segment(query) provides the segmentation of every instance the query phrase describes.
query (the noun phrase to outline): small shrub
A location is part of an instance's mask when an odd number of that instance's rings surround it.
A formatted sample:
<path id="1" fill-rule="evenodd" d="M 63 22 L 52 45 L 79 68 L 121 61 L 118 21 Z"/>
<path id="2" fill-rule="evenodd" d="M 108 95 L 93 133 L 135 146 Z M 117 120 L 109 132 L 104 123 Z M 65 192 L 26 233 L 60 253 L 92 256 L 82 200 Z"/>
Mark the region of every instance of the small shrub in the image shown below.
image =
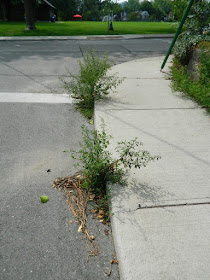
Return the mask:
<path id="1" fill-rule="evenodd" d="M 200 35 L 192 35 L 186 32 L 182 32 L 184 33 L 180 34 L 179 38 L 175 46 L 174 51 L 174 56 L 184 65 L 186 65 L 188 62 L 190 58 L 194 47 L 202 40 L 202 36 Z"/>
<path id="2" fill-rule="evenodd" d="M 69 92 L 72 97 L 80 102 L 78 104 L 80 108 L 94 108 L 94 101 L 98 100 L 102 98 L 115 88 L 121 83 L 123 79 L 116 78 L 117 75 L 107 76 L 107 71 L 111 68 L 112 64 L 107 55 L 101 59 L 95 55 L 94 51 L 91 50 L 90 52 L 85 54 L 83 63 L 79 59 L 79 75 L 75 75 L 68 71 L 69 74 L 72 79 L 69 83 L 64 81 L 65 87 Z"/>
<path id="3" fill-rule="evenodd" d="M 130 141 L 123 141 L 118 143 L 116 150 L 120 156 L 116 159 L 112 159 L 112 153 L 107 150 L 110 142 L 111 136 L 106 134 L 105 130 L 105 126 L 103 123 L 101 132 L 88 130 L 88 128 L 83 125 L 82 127 L 83 141 L 80 145 L 81 148 L 78 152 L 72 151 L 72 157 L 78 160 L 78 166 L 82 166 L 85 177 L 83 185 L 85 188 L 90 189 L 90 188 L 97 193 L 106 194 L 106 184 L 108 181 L 112 183 L 117 183 L 117 182 L 121 184 L 125 183 L 125 168 L 131 168 L 133 167 L 138 168 L 145 167 L 149 161 L 153 161 L 160 158 L 159 156 L 151 156 L 148 151 L 140 150 L 136 152 L 135 148 L 142 144 L 135 139 Z"/>
<path id="4" fill-rule="evenodd" d="M 210 96 L 209 92 L 210 76 L 210 57 L 208 52 L 204 50 L 202 50 L 200 56 L 200 62 L 198 70 L 198 77 L 195 79 L 191 76 L 187 67 L 188 66 L 183 66 L 178 59 L 174 59 L 173 64 L 171 68 L 172 72 L 172 88 L 175 90 L 180 91 L 184 93 L 188 96 L 190 97 L 203 107 L 209 112 L 210 112 Z"/>
<path id="5" fill-rule="evenodd" d="M 174 54 L 177 59 L 185 66 L 188 62 L 191 56 L 192 50 L 200 41 L 205 40 L 205 35 L 203 35 L 203 28 L 207 23 L 208 25 L 208 21 L 210 10 L 210 5 L 208 1 L 196 0 L 192 6 L 190 11 L 190 15 L 187 18 L 185 24 L 184 24 L 182 33 L 179 36 L 174 48 Z"/>
<path id="6" fill-rule="evenodd" d="M 201 50 L 200 57 L 199 74 L 199 79 L 200 83 L 209 87 L 210 83 L 210 42 L 203 42 L 203 43 L 199 45 L 199 46 Z"/>

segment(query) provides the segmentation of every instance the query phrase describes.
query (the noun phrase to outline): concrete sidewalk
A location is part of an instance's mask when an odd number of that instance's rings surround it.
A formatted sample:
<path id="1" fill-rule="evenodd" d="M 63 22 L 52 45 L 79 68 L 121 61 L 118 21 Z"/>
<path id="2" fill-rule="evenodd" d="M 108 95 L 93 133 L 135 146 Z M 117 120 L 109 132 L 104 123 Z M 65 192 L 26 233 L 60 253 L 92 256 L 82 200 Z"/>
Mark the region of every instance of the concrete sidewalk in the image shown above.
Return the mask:
<path id="1" fill-rule="evenodd" d="M 6 36 L 0 36 L 0 41 L 31 41 L 50 40 L 90 40 L 115 39 L 113 40 L 120 39 L 127 39 L 125 40 L 134 39 L 151 39 L 158 38 L 156 39 L 162 38 L 164 39 L 169 38 L 173 38 L 175 34 L 128 34 L 126 35 L 87 35 L 79 36 L 81 35 L 75 36 L 10 36 L 12 37 Z"/>
<path id="2" fill-rule="evenodd" d="M 179 280 L 210 280 L 210 274 L 210 148 L 210 119 L 204 110 L 199 108 L 193 101 L 184 99 L 180 93 L 170 91 L 169 68 L 164 68 L 164 73 L 160 72 L 160 67 L 164 57 L 156 57 L 137 60 L 112 67 L 113 72 L 119 72 L 118 76 L 126 77 L 125 81 L 118 88 L 116 94 L 111 94 L 107 100 L 97 104 L 95 110 L 95 123 L 96 129 L 100 129 L 101 117 L 105 121 L 107 132 L 114 137 L 110 147 L 112 151 L 118 141 L 138 137 L 144 144 L 143 149 L 147 150 L 153 155 L 161 155 L 161 160 L 149 163 L 147 167 L 139 170 L 133 170 L 129 177 L 129 185 L 125 187 L 115 185 L 112 189 L 112 224 L 114 238 L 119 265 L 121 279 L 138 280 Z"/>

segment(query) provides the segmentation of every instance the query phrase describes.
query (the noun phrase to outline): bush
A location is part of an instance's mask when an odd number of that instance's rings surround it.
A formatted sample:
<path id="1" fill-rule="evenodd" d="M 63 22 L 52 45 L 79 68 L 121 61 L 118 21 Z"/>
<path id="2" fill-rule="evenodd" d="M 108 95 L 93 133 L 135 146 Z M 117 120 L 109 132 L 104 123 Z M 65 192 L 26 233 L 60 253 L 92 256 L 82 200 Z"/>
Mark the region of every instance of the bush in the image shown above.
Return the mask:
<path id="1" fill-rule="evenodd" d="M 210 42 L 204 42 L 199 46 L 201 50 L 200 58 L 199 73 L 199 82 L 205 86 L 209 87 L 210 83 Z"/>
<path id="2" fill-rule="evenodd" d="M 182 65 L 186 65 L 188 63 L 192 53 L 194 47 L 202 40 L 202 36 L 200 35 L 191 35 L 186 32 L 182 32 L 184 33 L 180 34 L 179 38 L 175 46 L 174 51 L 174 56 L 180 61 Z"/>
<path id="3" fill-rule="evenodd" d="M 197 0 L 196 0 L 192 6 L 191 9 L 190 14 L 187 18 L 185 23 L 183 27 L 183 31 L 179 36 L 174 48 L 174 54 L 177 59 L 184 65 L 186 65 L 190 59 L 193 47 L 195 47 L 198 43 L 199 42 L 205 39 L 205 37 L 203 34 L 203 28 L 208 22 L 208 20 L 210 12 L 210 5 L 207 1 Z"/>
<path id="4" fill-rule="evenodd" d="M 178 59 L 175 58 L 173 62 L 172 71 L 173 82 L 172 86 L 174 90 L 177 90 L 183 92 L 193 99 L 199 104 L 203 107 L 207 109 L 208 112 L 210 112 L 210 97 L 209 93 L 210 75 L 210 51 L 209 42 L 204 42 L 199 44 L 200 52 L 198 69 L 197 78 L 193 77 L 190 73 L 187 66 L 183 66 Z"/>
<path id="5" fill-rule="evenodd" d="M 64 81 L 65 87 L 69 92 L 71 96 L 79 101 L 79 106 L 82 108 L 94 108 L 94 101 L 98 100 L 102 98 L 115 88 L 121 83 L 123 79 L 116 78 L 117 75 L 107 76 L 107 71 L 112 65 L 112 63 L 108 57 L 108 54 L 101 59 L 95 55 L 94 51 L 89 51 L 91 52 L 85 54 L 83 64 L 79 59 L 79 75 L 74 75 L 68 71 L 69 74 L 72 79 L 69 83 Z"/>
<path id="6" fill-rule="evenodd" d="M 119 142 L 115 150 L 118 152 L 119 156 L 117 159 L 113 159 L 111 153 L 107 149 L 110 143 L 111 136 L 106 134 L 105 129 L 105 125 L 103 123 L 101 132 L 88 130 L 88 128 L 83 125 L 82 127 L 83 141 L 80 145 L 81 148 L 78 152 L 72 151 L 72 157 L 78 160 L 77 166 L 82 166 L 83 171 L 85 178 L 83 185 L 85 188 L 90 189 L 90 188 L 97 193 L 105 194 L 106 190 L 106 184 L 108 181 L 112 183 L 125 183 L 125 168 L 138 168 L 145 167 L 149 161 L 153 161 L 160 158 L 159 156 L 150 156 L 150 152 L 142 150 L 136 151 L 135 148 L 142 144 L 135 139 L 130 141 L 125 141 Z"/>

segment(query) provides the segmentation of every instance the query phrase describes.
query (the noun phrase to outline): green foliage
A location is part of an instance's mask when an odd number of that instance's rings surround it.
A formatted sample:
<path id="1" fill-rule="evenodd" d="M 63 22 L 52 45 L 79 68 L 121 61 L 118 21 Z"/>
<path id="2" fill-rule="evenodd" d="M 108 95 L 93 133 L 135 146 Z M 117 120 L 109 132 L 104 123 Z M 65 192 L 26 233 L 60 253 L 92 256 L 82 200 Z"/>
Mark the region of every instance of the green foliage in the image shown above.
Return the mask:
<path id="1" fill-rule="evenodd" d="M 79 65 L 80 69 L 79 71 L 79 75 L 74 75 L 69 72 L 70 76 L 73 79 L 68 83 L 64 81 L 65 86 L 68 91 L 73 98 L 79 101 L 78 105 L 83 108 L 94 108 L 94 102 L 102 98 L 119 85 L 122 81 L 122 79 L 118 79 L 115 75 L 107 76 L 108 69 L 112 66 L 112 62 L 109 59 L 107 55 L 101 59 L 95 55 L 94 51 L 90 51 L 84 55 L 84 62 L 79 61 Z"/>
<path id="2" fill-rule="evenodd" d="M 184 12 L 187 6 L 187 3 L 190 1 L 186 0 L 175 0 L 177 1 L 172 1 L 172 11 L 176 20 L 181 21 L 182 18 L 184 14 Z"/>
<path id="3" fill-rule="evenodd" d="M 87 119 L 91 120 L 93 118 L 94 112 L 94 108 L 82 108 L 79 106 L 77 106 L 77 108 L 82 115 Z"/>
<path id="4" fill-rule="evenodd" d="M 168 18 L 169 14 L 170 13 L 172 9 L 172 5 L 171 0 L 155 0 L 151 2 L 146 0 L 143 1 L 139 3 L 139 1 L 137 0 L 128 0 L 127 4 L 126 2 L 123 9 L 125 12 L 130 13 L 141 11 L 146 11 L 148 12 L 150 16 L 150 20 L 163 20 L 165 16 L 166 17 Z M 130 16 L 129 14 L 129 16 L 128 19 Z"/>
<path id="5" fill-rule="evenodd" d="M 204 26 L 205 26 L 208 21 L 208 19 L 210 12 L 210 5 L 207 1 L 197 0 L 196 0 L 192 6 L 190 12 L 190 13 L 183 27 L 183 31 L 182 32 L 179 36 L 174 48 L 174 54 L 177 59 L 184 65 L 188 63 L 193 47 L 195 47 L 198 43 L 206 38 L 202 35 L 202 31 Z"/>
<path id="6" fill-rule="evenodd" d="M 172 4 L 171 0 L 154 0 L 153 5 L 153 9 L 156 21 L 157 20 L 162 20 L 165 18 L 163 17 L 168 17 L 170 12 L 171 12 L 172 7 L 171 4 Z"/>
<path id="7" fill-rule="evenodd" d="M 80 6 L 79 11 L 82 15 L 83 16 L 83 20 L 92 21 L 93 19 L 97 21 L 99 21 L 100 20 L 102 5 L 101 1 L 97 0 L 84 0 L 80 2 Z"/>
<path id="8" fill-rule="evenodd" d="M 120 5 L 119 3 L 111 2 L 111 10 L 113 10 L 113 14 L 118 16 L 119 19 L 121 15 L 121 12 L 123 12 L 123 8 L 120 2 Z M 107 14 L 108 16 L 108 13 Z"/>
<path id="9" fill-rule="evenodd" d="M 148 15 L 152 15 L 154 12 L 153 6 L 151 2 L 145 0 L 141 2 L 140 3 L 139 9 L 142 11 L 146 11 L 150 14 Z"/>
<path id="10" fill-rule="evenodd" d="M 178 59 L 174 59 L 173 65 L 171 69 L 172 69 L 173 84 L 172 85 L 173 89 L 184 93 L 188 96 L 190 97 L 203 107 L 207 109 L 208 112 L 210 112 L 210 96 L 209 92 L 210 76 L 210 51 L 205 48 L 206 49 L 201 49 L 200 58 L 200 63 L 198 69 L 198 73 L 197 78 L 193 78 L 188 69 L 187 66 L 183 66 Z"/>
<path id="11" fill-rule="evenodd" d="M 151 156 L 149 152 L 145 150 L 140 150 L 136 151 L 136 147 L 143 145 L 143 143 L 137 141 L 137 138 L 134 139 L 129 141 L 124 141 L 118 142 L 118 144 L 115 150 L 120 154 L 118 161 L 124 165 L 124 167 L 132 168 L 132 167 L 140 169 L 142 167 L 146 167 L 147 164 L 151 161 L 157 160 L 161 157 L 159 156 Z"/>
<path id="12" fill-rule="evenodd" d="M 127 20 L 130 21 L 136 21 L 140 18 L 138 18 L 138 13 L 136 12 L 132 12 L 127 16 Z"/>
<path id="13" fill-rule="evenodd" d="M 205 84 L 208 88 L 210 84 L 210 42 L 203 42 L 203 43 L 199 45 L 199 46 L 201 50 L 200 58 L 199 73 L 199 82 L 205 86 Z M 210 96 L 210 93 L 209 94 Z"/>
<path id="14" fill-rule="evenodd" d="M 175 45 L 174 50 L 173 52 L 176 58 L 184 65 L 186 65 L 190 59 L 193 48 L 194 47 L 202 40 L 202 36 L 200 35 L 192 34 L 188 34 L 188 32 L 183 32 L 178 38 L 178 39 Z"/>
<path id="15" fill-rule="evenodd" d="M 73 15 L 77 13 L 78 4 L 78 0 L 50 0 L 50 4 L 51 3 L 57 8 L 59 19 L 64 20 L 72 20 Z"/>
<path id="16" fill-rule="evenodd" d="M 138 0 L 129 0 L 127 1 L 129 2 L 125 3 L 124 8 L 125 11 L 129 13 L 132 12 L 139 11 L 140 9 L 140 5 Z"/>
<path id="17" fill-rule="evenodd" d="M 78 160 L 78 166 L 82 166 L 85 177 L 83 185 L 85 188 L 94 190 L 96 193 L 100 193 L 105 194 L 106 190 L 106 182 L 117 183 L 121 183 L 121 184 L 125 182 L 125 167 L 130 168 L 134 167 L 137 168 L 145 167 L 149 161 L 153 161 L 160 158 L 159 156 L 150 156 L 149 152 L 141 150 L 136 152 L 136 147 L 142 144 L 135 139 L 130 141 L 119 142 L 116 148 L 116 152 L 118 152 L 119 156 L 117 159 L 113 159 L 111 153 L 107 149 L 110 143 L 111 136 L 106 134 L 105 129 L 105 125 L 103 123 L 101 132 L 95 130 L 93 131 L 88 130 L 88 128 L 83 125 L 82 127 L 83 141 L 80 145 L 81 148 L 78 152 L 72 151 L 72 157 Z"/>

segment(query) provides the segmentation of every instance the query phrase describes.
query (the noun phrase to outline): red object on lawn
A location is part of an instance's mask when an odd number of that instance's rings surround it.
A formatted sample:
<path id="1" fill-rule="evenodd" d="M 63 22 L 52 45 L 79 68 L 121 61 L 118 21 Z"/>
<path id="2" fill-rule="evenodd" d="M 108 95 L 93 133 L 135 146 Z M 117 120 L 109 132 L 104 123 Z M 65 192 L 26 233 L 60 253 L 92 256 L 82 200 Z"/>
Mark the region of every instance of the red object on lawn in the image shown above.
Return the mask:
<path id="1" fill-rule="evenodd" d="M 82 16 L 78 14 L 77 14 L 73 16 L 73 19 L 76 20 L 82 20 Z"/>

